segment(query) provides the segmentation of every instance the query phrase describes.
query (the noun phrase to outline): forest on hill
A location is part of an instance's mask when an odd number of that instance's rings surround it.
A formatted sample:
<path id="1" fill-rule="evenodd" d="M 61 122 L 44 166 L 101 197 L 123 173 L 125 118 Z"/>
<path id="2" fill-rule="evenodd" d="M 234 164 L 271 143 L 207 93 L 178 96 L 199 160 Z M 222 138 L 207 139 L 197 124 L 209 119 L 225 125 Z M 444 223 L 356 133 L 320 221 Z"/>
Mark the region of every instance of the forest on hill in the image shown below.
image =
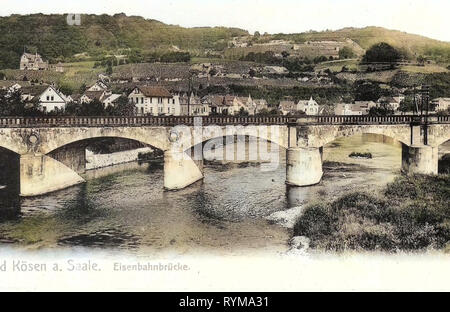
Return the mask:
<path id="1" fill-rule="evenodd" d="M 285 40 L 296 43 L 326 40 L 341 42 L 350 39 L 365 50 L 378 43 L 383 42 L 390 44 L 411 59 L 426 57 L 440 63 L 450 63 L 450 43 L 431 39 L 421 36 L 377 27 L 355 28 L 346 28 L 335 31 L 312 31 L 294 34 L 261 34 L 250 35 L 246 30 L 223 27 L 204 27 L 186 28 L 136 16 L 127 16 L 123 13 L 112 15 L 81 15 L 81 26 L 69 26 L 65 15 L 51 14 L 13 15 L 0 18 L 0 69 L 9 68 L 18 68 L 19 59 L 24 50 L 31 53 L 38 52 L 51 63 L 79 61 L 82 57 L 87 57 L 91 60 L 103 60 L 109 55 L 124 54 L 127 58 L 164 60 L 164 54 L 179 51 L 202 57 L 224 57 L 232 39 L 239 36 L 251 44 L 263 44 L 273 40 Z"/>

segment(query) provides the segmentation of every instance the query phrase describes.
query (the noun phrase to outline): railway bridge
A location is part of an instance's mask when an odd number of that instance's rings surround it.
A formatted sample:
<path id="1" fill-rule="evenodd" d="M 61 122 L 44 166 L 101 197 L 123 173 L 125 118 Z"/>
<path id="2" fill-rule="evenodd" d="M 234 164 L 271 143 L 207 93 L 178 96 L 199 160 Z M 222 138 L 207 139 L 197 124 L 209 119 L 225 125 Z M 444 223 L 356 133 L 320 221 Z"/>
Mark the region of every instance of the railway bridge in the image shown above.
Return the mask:
<path id="1" fill-rule="evenodd" d="M 378 117 L 372 116 L 254 116 L 245 117 L 217 116 L 196 117 L 192 116 L 139 117 L 0 117 L 0 147 L 18 154 L 20 163 L 20 195 L 25 196 L 37 196 L 84 182 L 83 178 L 69 166 L 51 157 L 53 151 L 73 143 L 96 138 L 122 138 L 136 141 L 164 151 L 164 187 L 169 190 L 181 189 L 203 178 L 202 154 L 195 154 L 195 149 L 211 139 L 230 136 L 250 136 L 266 140 L 287 149 L 286 166 L 286 183 L 297 186 L 305 186 L 319 183 L 322 177 L 322 152 L 325 145 L 340 137 L 363 133 L 380 134 L 394 139 L 402 143 L 402 170 L 408 173 L 438 174 L 438 146 L 450 139 L 450 116 L 405 116 L 395 115 Z"/>

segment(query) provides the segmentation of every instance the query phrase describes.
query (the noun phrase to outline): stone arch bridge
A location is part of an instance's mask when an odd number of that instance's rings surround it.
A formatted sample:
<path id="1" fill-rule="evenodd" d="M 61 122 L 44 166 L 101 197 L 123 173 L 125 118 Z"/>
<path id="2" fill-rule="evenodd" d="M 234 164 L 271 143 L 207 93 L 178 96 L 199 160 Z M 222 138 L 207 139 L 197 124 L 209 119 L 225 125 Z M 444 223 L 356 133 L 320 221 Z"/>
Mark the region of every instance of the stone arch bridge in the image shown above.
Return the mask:
<path id="1" fill-rule="evenodd" d="M 164 188 L 171 190 L 183 188 L 203 178 L 202 165 L 202 157 L 192 153 L 196 146 L 213 138 L 238 135 L 252 136 L 270 141 L 287 149 L 287 169 L 286 182 L 291 185 L 304 186 L 319 183 L 322 176 L 322 152 L 323 146 L 339 137 L 363 133 L 374 133 L 390 137 L 402 143 L 402 169 L 410 173 L 437 174 L 438 154 L 438 146 L 450 139 L 450 116 L 431 116 L 427 117 L 409 116 L 307 116 L 292 117 L 280 116 L 256 117 L 209 117 L 58 117 L 26 118 L 10 117 L 0 118 L 0 147 L 12 151 L 20 156 L 20 192 L 22 196 L 36 196 L 65 188 L 83 182 L 83 178 L 68 166 L 51 157 L 49 153 L 72 143 L 95 138 L 113 137 L 134 140 L 164 151 Z"/>

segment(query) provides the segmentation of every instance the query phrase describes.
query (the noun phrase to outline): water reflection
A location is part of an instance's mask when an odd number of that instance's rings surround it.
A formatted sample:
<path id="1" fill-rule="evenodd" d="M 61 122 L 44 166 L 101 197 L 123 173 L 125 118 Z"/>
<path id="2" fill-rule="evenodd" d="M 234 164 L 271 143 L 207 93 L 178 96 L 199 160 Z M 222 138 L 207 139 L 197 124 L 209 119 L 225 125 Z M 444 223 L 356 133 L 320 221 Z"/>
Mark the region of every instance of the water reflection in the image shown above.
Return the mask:
<path id="1" fill-rule="evenodd" d="M 93 247 L 109 247 L 148 252 L 175 250 L 182 253 L 194 250 L 218 250 L 222 252 L 238 250 L 284 250 L 291 232 L 275 224 L 270 224 L 263 218 L 274 212 L 320 200 L 331 199 L 347 191 L 358 189 L 370 190 L 384 185 L 393 178 L 400 168 L 401 149 L 395 142 L 391 144 L 378 138 L 359 136 L 337 140 L 324 148 L 324 178 L 318 185 L 300 188 L 285 186 L 285 152 L 280 151 L 280 165 L 274 171 L 263 171 L 260 164 L 245 162 L 233 164 L 206 163 L 204 171 L 205 179 L 181 191 L 169 192 L 163 190 L 163 164 L 133 163 L 86 172 L 87 183 L 41 197 L 21 199 L 9 190 L 2 190 L 3 194 L 0 204 L 0 242 L 19 244 L 35 247 L 82 246 Z M 353 151 L 370 152 L 375 156 L 371 159 L 352 159 L 347 156 Z"/>

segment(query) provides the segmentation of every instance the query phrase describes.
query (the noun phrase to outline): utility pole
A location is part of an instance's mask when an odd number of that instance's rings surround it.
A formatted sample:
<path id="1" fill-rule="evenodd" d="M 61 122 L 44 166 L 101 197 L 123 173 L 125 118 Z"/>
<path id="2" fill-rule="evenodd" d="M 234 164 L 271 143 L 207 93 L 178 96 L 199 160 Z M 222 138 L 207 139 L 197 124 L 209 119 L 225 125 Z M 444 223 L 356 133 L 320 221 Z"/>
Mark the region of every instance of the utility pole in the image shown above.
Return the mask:
<path id="1" fill-rule="evenodd" d="M 423 85 L 422 88 L 421 92 L 422 94 L 422 111 L 425 103 L 425 111 L 424 130 L 424 145 L 428 145 L 428 124 L 429 104 L 429 86 L 427 85 Z"/>
<path id="2" fill-rule="evenodd" d="M 188 116 L 190 116 L 190 103 L 191 87 L 191 80 L 192 76 L 189 76 L 188 87 L 188 95 L 187 93 L 188 101 L 187 105 L 188 107 Z"/>

